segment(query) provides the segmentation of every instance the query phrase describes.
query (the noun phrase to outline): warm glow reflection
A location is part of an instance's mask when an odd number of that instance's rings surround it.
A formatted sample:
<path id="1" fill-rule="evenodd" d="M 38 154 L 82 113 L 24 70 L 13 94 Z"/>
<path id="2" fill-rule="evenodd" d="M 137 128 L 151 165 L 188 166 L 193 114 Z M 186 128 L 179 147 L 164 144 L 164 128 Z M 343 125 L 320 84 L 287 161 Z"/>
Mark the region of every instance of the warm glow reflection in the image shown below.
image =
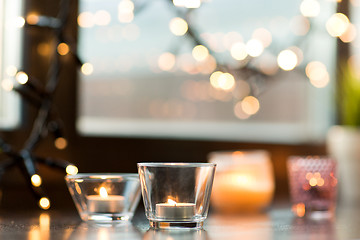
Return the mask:
<path id="1" fill-rule="evenodd" d="M 54 144 L 56 148 L 61 150 L 66 148 L 67 146 L 67 141 L 66 139 L 62 137 L 59 137 L 55 139 Z"/>
<path id="2" fill-rule="evenodd" d="M 167 71 L 171 70 L 174 66 L 176 61 L 176 58 L 174 54 L 167 52 L 165 52 L 159 56 L 158 63 L 159 68 L 163 71 Z"/>
<path id="3" fill-rule="evenodd" d="M 42 182 L 42 181 L 41 177 L 37 174 L 35 174 L 31 176 L 31 182 L 33 186 L 37 187 L 41 186 Z"/>
<path id="4" fill-rule="evenodd" d="M 46 210 L 50 208 L 50 200 L 48 198 L 44 197 L 39 200 L 39 205 L 42 209 Z"/>
<path id="5" fill-rule="evenodd" d="M 91 75 L 93 72 L 93 65 L 90 63 L 84 63 L 81 68 L 81 72 L 85 75 Z"/>
<path id="6" fill-rule="evenodd" d="M 76 166 L 72 165 L 68 165 L 65 170 L 67 174 L 72 175 L 76 175 L 78 172 L 78 168 Z"/>
<path id="7" fill-rule="evenodd" d="M 108 195 L 107 191 L 105 187 L 101 187 L 99 191 L 99 195 L 103 198 L 107 198 L 108 196 Z"/>
<path id="8" fill-rule="evenodd" d="M 305 72 L 310 81 L 310 83 L 314 86 L 318 88 L 321 88 L 326 87 L 330 80 L 329 74 L 327 70 L 325 65 L 322 63 L 317 61 L 313 61 L 309 63 L 308 63 L 306 67 Z"/>
<path id="9" fill-rule="evenodd" d="M 96 12 L 94 16 L 95 24 L 100 26 L 104 26 L 108 25 L 111 21 L 111 16 L 108 11 L 102 10 L 100 10 Z"/>
<path id="10" fill-rule="evenodd" d="M 130 0 L 123 0 L 119 3 L 118 8 L 118 20 L 123 23 L 127 23 L 131 22 L 134 18 L 134 3 Z"/>
<path id="11" fill-rule="evenodd" d="M 60 43 L 57 47 L 57 52 L 61 55 L 63 56 L 69 53 L 70 50 L 68 45 L 65 43 Z"/>
<path id="12" fill-rule="evenodd" d="M 90 12 L 83 12 L 81 13 L 80 13 L 77 19 L 78 25 L 83 28 L 88 28 L 93 27 L 95 23 L 94 24 L 94 19 L 95 19 L 92 13 Z"/>
<path id="13" fill-rule="evenodd" d="M 252 39 L 248 41 L 246 45 L 246 50 L 249 55 L 253 57 L 256 57 L 261 55 L 264 49 L 264 47 L 261 41 L 257 39 Z"/>
<path id="14" fill-rule="evenodd" d="M 24 72 L 21 71 L 17 73 L 15 77 L 17 82 L 21 84 L 25 84 L 27 83 L 29 78 L 28 79 L 28 75 Z"/>
<path id="15" fill-rule="evenodd" d="M 31 25 L 34 25 L 38 23 L 39 19 L 39 18 L 38 14 L 34 13 L 29 13 L 31 14 L 28 14 L 26 18 L 26 22 Z"/>
<path id="16" fill-rule="evenodd" d="M 329 34 L 334 37 L 338 37 L 345 33 L 350 23 L 349 18 L 348 20 L 347 16 L 342 13 L 336 13 L 330 17 L 326 23 L 326 28 Z"/>
<path id="17" fill-rule="evenodd" d="M 178 7 L 195 8 L 199 8 L 201 5 L 201 1 L 199 0 L 173 0 L 173 4 Z"/>
<path id="18" fill-rule="evenodd" d="M 356 37 L 357 33 L 357 29 L 356 29 L 355 25 L 350 23 L 346 31 L 340 36 L 339 37 L 344 43 L 348 43 L 354 41 Z"/>
<path id="19" fill-rule="evenodd" d="M 169 26 L 170 30 L 173 34 L 177 36 L 181 36 L 185 34 L 186 33 L 188 29 L 188 25 L 186 21 L 184 19 L 177 17 L 175 18 L 174 18 L 170 21 Z"/>
<path id="20" fill-rule="evenodd" d="M 195 60 L 200 61 L 202 61 L 206 59 L 209 55 L 209 51 L 205 46 L 201 45 L 198 45 L 194 47 L 192 51 L 192 56 L 193 56 Z"/>
<path id="21" fill-rule="evenodd" d="M 296 216 L 301 217 L 303 217 L 305 214 L 305 204 L 303 203 L 297 203 L 299 204 L 294 204 L 292 208 L 292 210 Z"/>
<path id="22" fill-rule="evenodd" d="M 256 98 L 252 96 L 246 96 L 241 102 L 242 109 L 245 113 L 249 115 L 253 115 L 257 113 L 258 112 L 260 108 L 260 104 L 257 98 Z"/>
<path id="23" fill-rule="evenodd" d="M 315 17 L 319 15 L 320 11 L 320 5 L 318 1 L 316 0 L 303 0 L 300 6 L 300 12 L 301 12 L 303 16 L 308 17 Z"/>
<path id="24" fill-rule="evenodd" d="M 293 70 L 296 66 L 298 62 L 298 60 L 296 54 L 292 51 L 288 49 L 289 50 L 284 50 L 280 52 L 277 58 L 277 61 L 280 68 L 286 71 L 288 71 Z"/>
<path id="25" fill-rule="evenodd" d="M 271 32 L 264 28 L 259 28 L 255 30 L 252 35 L 252 38 L 257 39 L 261 41 L 264 48 L 268 47 L 271 43 L 272 41 L 272 37 Z"/>
<path id="26" fill-rule="evenodd" d="M 1 85 L 4 90 L 10 92 L 8 91 L 12 91 L 14 86 L 12 81 L 9 79 L 4 79 L 1 83 Z"/>
<path id="27" fill-rule="evenodd" d="M 245 44 L 241 42 L 236 42 L 238 43 L 233 44 L 230 50 L 231 55 L 234 59 L 239 60 L 244 60 L 248 55 L 247 51 L 246 50 L 246 46 Z"/>

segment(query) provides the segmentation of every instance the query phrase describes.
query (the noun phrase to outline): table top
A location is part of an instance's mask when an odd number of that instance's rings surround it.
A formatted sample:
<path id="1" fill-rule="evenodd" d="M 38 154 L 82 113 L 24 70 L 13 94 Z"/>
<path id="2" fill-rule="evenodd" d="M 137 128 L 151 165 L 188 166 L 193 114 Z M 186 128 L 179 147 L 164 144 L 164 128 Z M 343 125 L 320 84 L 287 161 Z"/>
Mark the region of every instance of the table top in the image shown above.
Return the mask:
<path id="1" fill-rule="evenodd" d="M 223 215 L 210 212 L 202 230 L 180 231 L 171 231 L 167 230 L 157 231 L 149 228 L 149 224 L 141 210 L 137 212 L 131 224 L 125 225 L 114 225 L 86 223 L 81 221 L 76 211 L 58 211 L 56 210 L 44 211 L 37 210 L 33 211 L 0 211 L 0 239 L 29 239 L 27 240 L 52 239 L 70 240 L 97 239 L 108 240 L 117 239 L 170 240 L 176 240 L 185 239 L 194 240 L 217 239 L 225 239 L 229 240 L 234 239 L 268 240 L 273 239 L 318 239 L 334 240 L 341 239 L 360 239 L 360 209 L 348 208 L 338 209 L 335 217 L 326 219 L 296 218 L 292 213 L 288 207 L 276 207 L 263 214 L 247 215 Z"/>

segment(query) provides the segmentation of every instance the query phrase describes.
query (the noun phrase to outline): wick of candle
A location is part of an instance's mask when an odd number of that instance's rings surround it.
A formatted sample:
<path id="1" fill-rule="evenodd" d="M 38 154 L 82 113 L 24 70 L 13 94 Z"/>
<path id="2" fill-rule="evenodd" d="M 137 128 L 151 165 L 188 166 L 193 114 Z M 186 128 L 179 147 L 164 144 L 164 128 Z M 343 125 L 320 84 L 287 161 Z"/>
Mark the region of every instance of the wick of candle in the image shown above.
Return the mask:
<path id="1" fill-rule="evenodd" d="M 168 202 L 167 200 L 168 204 L 175 206 L 177 205 L 177 202 L 173 200 L 169 199 L 168 198 Z"/>

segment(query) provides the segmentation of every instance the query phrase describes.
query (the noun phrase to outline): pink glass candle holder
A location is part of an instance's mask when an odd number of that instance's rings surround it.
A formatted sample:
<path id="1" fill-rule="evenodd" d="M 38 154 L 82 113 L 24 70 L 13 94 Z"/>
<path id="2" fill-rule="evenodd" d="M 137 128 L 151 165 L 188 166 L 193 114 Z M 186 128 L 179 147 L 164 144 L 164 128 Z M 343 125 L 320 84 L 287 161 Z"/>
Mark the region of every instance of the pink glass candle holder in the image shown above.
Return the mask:
<path id="1" fill-rule="evenodd" d="M 292 156 L 288 159 L 287 164 L 289 179 L 290 195 L 292 203 L 292 210 L 296 216 L 301 217 L 308 215 L 312 217 L 328 217 L 333 215 L 336 207 L 337 185 L 336 168 L 337 165 L 335 160 L 325 156 Z"/>

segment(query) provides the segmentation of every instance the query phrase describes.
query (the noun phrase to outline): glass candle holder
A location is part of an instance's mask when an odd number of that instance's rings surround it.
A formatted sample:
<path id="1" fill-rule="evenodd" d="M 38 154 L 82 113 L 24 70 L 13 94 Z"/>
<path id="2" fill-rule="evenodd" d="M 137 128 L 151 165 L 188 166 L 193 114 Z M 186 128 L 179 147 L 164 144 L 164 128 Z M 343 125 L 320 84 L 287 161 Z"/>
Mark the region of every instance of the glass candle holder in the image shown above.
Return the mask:
<path id="1" fill-rule="evenodd" d="M 335 160 L 325 156 L 290 156 L 287 162 L 288 173 L 289 179 L 290 195 L 292 203 L 292 210 L 296 216 L 301 217 L 307 215 L 311 217 L 328 217 L 334 214 L 336 206 L 337 186 L 336 167 L 337 165 Z"/>
<path id="2" fill-rule="evenodd" d="M 80 216 L 83 221 L 110 222 L 125 223 L 131 220 L 133 216 L 141 195 L 140 183 L 138 174 L 125 174 L 109 173 L 97 174 L 90 173 L 86 174 L 67 175 L 65 178 L 68 188 Z"/>
<path id="3" fill-rule="evenodd" d="M 203 222 L 207 216 L 209 205 L 209 201 L 212 188 L 213 179 L 216 165 L 212 163 L 138 163 L 138 167 L 145 210 L 145 214 L 149 221 L 152 228 L 170 229 L 193 228 L 197 229 L 202 228 Z"/>
<path id="4" fill-rule="evenodd" d="M 230 214 L 243 213 L 255 213 L 263 210 L 270 205 L 273 197 L 275 186 L 273 168 L 269 153 L 264 150 L 249 150 L 247 151 L 219 151 L 210 153 L 208 157 L 209 162 L 216 163 L 217 165 L 217 170 L 215 176 L 212 195 L 211 198 L 211 208 L 218 212 Z"/>

